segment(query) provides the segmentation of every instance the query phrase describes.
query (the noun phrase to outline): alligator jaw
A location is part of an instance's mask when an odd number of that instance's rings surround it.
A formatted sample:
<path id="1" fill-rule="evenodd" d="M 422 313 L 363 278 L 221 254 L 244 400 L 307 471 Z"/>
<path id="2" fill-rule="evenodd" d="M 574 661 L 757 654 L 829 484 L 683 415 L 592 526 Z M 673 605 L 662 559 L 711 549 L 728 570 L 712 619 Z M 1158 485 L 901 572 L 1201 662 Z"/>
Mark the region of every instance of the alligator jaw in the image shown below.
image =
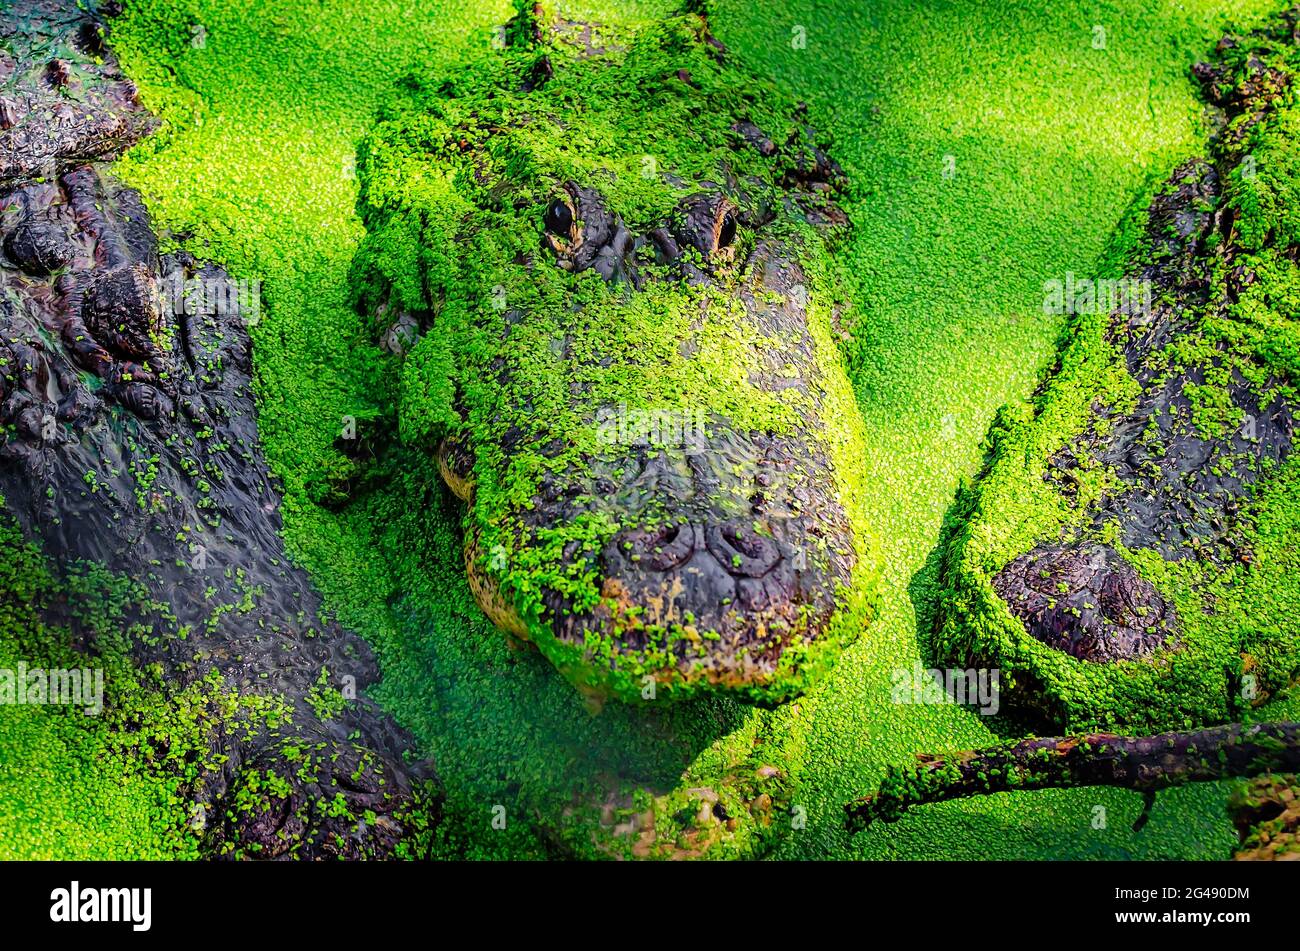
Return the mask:
<path id="1" fill-rule="evenodd" d="M 510 593 L 511 567 L 503 553 L 486 550 L 473 515 L 475 453 L 457 438 L 444 439 L 437 455 L 442 479 L 470 508 L 465 541 L 467 575 L 476 600 L 493 624 L 513 637 L 582 653 L 582 660 L 565 666 L 575 685 L 589 697 L 608 693 L 602 673 L 631 672 L 642 683 L 664 687 L 699 684 L 757 696 L 776 689 L 792 647 L 820 640 L 836 615 L 840 593 L 850 586 L 859 555 L 829 453 L 820 439 L 825 370 L 817 362 L 802 295 L 804 273 L 782 245 L 762 242 L 749 263 L 749 278 L 734 291 L 751 324 L 780 345 L 752 370 L 751 381 L 763 392 L 807 396 L 813 409 L 788 432 L 741 429 L 725 418 L 693 416 L 689 413 L 645 414 L 623 405 L 599 408 L 596 421 L 608 434 L 610 446 L 578 470 L 547 474 L 535 496 L 511 514 L 529 527 L 536 545 L 591 514 L 608 514 L 619 527 L 595 550 L 582 551 L 572 542 L 560 558 L 589 568 L 600 596 L 595 607 L 577 608 L 566 594 L 547 589 L 536 617 L 522 617 Z M 542 430 L 518 451 L 565 440 L 565 434 Z"/>

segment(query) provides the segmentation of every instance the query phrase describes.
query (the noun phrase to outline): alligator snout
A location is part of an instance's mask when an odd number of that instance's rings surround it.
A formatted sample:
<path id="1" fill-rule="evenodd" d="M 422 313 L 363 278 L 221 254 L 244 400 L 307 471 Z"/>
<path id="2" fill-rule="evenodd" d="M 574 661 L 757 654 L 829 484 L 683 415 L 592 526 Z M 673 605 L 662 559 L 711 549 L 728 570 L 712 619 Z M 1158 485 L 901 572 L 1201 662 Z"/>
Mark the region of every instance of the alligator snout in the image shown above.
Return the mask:
<path id="1" fill-rule="evenodd" d="M 711 182 L 701 182 L 666 218 L 633 232 L 598 189 L 569 181 L 541 208 L 541 254 L 524 262 L 537 279 L 535 301 L 507 307 L 485 341 L 501 336 L 485 382 L 506 401 L 476 426 L 443 439 L 438 461 L 445 483 L 471 507 L 466 523 L 466 568 L 477 602 L 499 628 L 532 641 L 586 693 L 655 700 L 660 688 L 685 695 L 702 686 L 731 690 L 761 701 L 777 701 L 801 690 L 800 666 L 809 656 L 835 653 L 833 627 L 861 562 L 848 469 L 861 457 L 859 422 L 829 326 L 831 301 L 811 291 L 799 244 L 786 233 L 765 230 L 773 212 Z M 611 285 L 608 292 L 546 273 L 548 266 L 570 275 L 593 270 Z"/>
<path id="2" fill-rule="evenodd" d="M 847 221 L 835 202 L 842 176 L 797 104 L 761 105 L 751 76 L 736 88 L 721 75 L 720 53 L 689 19 L 652 46 L 605 64 L 615 72 L 656 49 L 644 75 L 627 85 L 690 134 L 680 149 L 662 150 L 669 132 L 605 128 L 605 120 L 626 112 L 616 93 L 579 102 L 565 95 L 556 74 L 489 101 L 446 97 L 412 154 L 402 118 L 385 127 L 364 152 L 368 241 L 356 262 L 360 304 L 382 318 L 385 348 L 402 356 L 400 416 L 402 439 L 423 449 L 438 438 L 437 467 L 449 489 L 467 503 L 463 522 L 468 585 L 496 627 L 529 641 L 584 694 L 641 702 L 719 692 L 761 703 L 778 703 L 806 690 L 867 625 L 878 564 L 863 515 L 863 431 L 840 351 L 849 323 L 844 281 L 831 252 Z M 658 76 L 660 65 L 699 54 L 693 67 Z M 580 120 L 593 108 L 602 133 L 589 139 Z M 770 135 L 736 107 L 761 113 Z"/>
<path id="3" fill-rule="evenodd" d="M 775 625 L 796 623 L 801 604 L 801 584 L 807 575 L 805 555 L 792 539 L 776 540 L 771 524 L 737 517 L 730 520 L 633 529 L 621 533 L 604 551 L 605 590 L 638 604 L 658 615 L 658 623 L 688 623 L 712 629 L 740 626 L 750 628 L 743 639 L 751 642 L 757 638 L 758 616 Z M 817 596 L 815 578 L 807 593 Z M 802 560 L 806 567 L 802 573 L 794 566 Z"/>
<path id="4" fill-rule="evenodd" d="M 582 654 L 584 667 L 641 689 L 648 684 L 701 683 L 762 693 L 777 681 L 791 648 L 821 639 L 837 610 L 839 595 L 850 586 L 858 556 L 850 523 L 827 452 L 804 430 L 784 434 L 742 429 L 717 416 L 680 423 L 670 413 L 648 414 L 623 407 L 596 415 L 610 444 L 577 464 L 543 478 L 536 494 L 513 512 L 526 527 L 526 547 L 508 558 L 484 545 L 481 530 L 467 532 L 467 567 L 478 602 L 499 627 L 530 640 L 544 639 Z M 531 623 L 517 612 L 519 566 L 558 560 L 589 576 L 599 599 L 585 606 L 561 584 L 541 590 L 542 611 Z M 472 461 L 458 442 L 447 441 L 439 456 L 445 480 L 468 501 L 473 502 Z M 596 547 L 572 541 L 556 552 L 555 541 L 570 525 L 621 525 Z M 598 682 L 593 692 L 609 692 Z"/>

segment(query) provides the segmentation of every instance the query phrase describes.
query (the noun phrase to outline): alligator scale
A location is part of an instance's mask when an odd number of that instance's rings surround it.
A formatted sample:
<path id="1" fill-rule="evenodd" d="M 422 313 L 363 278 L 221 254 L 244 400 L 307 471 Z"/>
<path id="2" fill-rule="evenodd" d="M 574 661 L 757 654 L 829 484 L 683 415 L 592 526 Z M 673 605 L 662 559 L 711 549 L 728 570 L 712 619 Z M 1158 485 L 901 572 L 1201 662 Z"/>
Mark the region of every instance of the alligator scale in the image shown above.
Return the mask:
<path id="1" fill-rule="evenodd" d="M 1242 717 L 1293 687 L 1300 675 L 1300 631 L 1296 624 L 1296 390 L 1296 231 L 1287 224 L 1296 180 L 1296 117 L 1291 77 L 1297 64 L 1295 13 L 1264 29 L 1220 42 L 1215 62 L 1196 65 L 1217 132 L 1208 157 L 1181 163 L 1152 198 L 1127 273 L 1156 292 L 1096 314 L 1084 307 L 1073 321 L 1068 345 L 1031 405 L 1008 410 L 994 428 L 988 471 L 959 501 L 956 533 L 945 547 L 947 589 L 937 643 L 945 661 L 997 667 L 1014 687 L 1006 695 L 1026 716 L 1071 730 L 1102 728 L 1164 730 L 1179 724 L 1216 724 Z"/>
<path id="2" fill-rule="evenodd" d="M 252 346 L 247 327 L 260 310 L 257 296 L 220 266 L 164 244 L 176 236 L 157 233 L 142 195 L 117 180 L 109 163 L 156 126 L 107 44 L 107 24 L 95 8 L 73 0 L 35 0 L 0 16 L 0 529 L 8 531 L 2 557 L 10 563 L 22 554 L 7 539 L 18 536 L 51 561 L 61 581 L 85 571 L 130 583 L 121 632 L 133 663 L 159 669 L 161 703 L 184 707 L 183 690 L 202 680 L 214 691 L 176 798 L 204 855 L 271 858 L 384 857 L 405 849 L 412 829 L 436 821 L 437 810 L 416 802 L 433 783 L 431 764 L 412 765 L 402 758 L 412 741 L 364 695 L 323 718 L 312 704 L 333 671 L 349 670 L 363 688 L 378 680 L 378 666 L 364 642 L 329 618 L 303 569 L 291 563 L 280 533 L 280 491 L 261 449 L 254 396 Z M 87 659 L 103 656 L 103 645 L 58 597 L 33 606 L 49 632 L 70 624 Z M 277 706 L 271 718 L 236 716 L 241 696 Z"/>
<path id="3" fill-rule="evenodd" d="M 858 511 L 861 426 L 840 353 L 848 332 L 828 245 L 847 224 L 834 199 L 843 179 L 801 107 L 738 68 L 698 15 L 677 16 L 625 38 L 592 25 L 550 20 L 534 8 L 510 21 L 494 66 L 427 87 L 413 82 L 410 100 L 387 115 L 361 148 L 361 209 L 368 231 L 355 267 L 360 303 L 384 346 L 402 359 L 399 429 L 405 443 L 420 446 L 465 507 L 467 573 L 478 603 L 498 627 L 537 646 L 579 689 L 593 697 L 649 700 L 720 688 L 761 703 L 801 693 L 866 623 L 873 560 Z"/>

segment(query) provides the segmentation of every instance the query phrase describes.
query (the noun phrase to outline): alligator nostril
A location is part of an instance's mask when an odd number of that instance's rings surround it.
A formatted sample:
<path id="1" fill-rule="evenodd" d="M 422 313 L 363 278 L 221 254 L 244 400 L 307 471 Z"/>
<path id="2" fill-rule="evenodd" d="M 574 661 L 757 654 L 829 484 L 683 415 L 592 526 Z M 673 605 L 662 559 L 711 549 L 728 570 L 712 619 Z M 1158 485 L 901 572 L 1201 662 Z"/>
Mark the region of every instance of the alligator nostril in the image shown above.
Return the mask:
<path id="1" fill-rule="evenodd" d="M 107 272 L 96 278 L 89 288 L 82 306 L 82 316 L 91 333 L 114 350 L 128 356 L 142 358 L 155 354 L 163 328 L 157 288 L 149 271 L 140 264 Z"/>
<path id="2" fill-rule="evenodd" d="M 696 535 L 694 527 L 689 524 L 669 524 L 650 528 L 637 528 L 626 530 L 615 539 L 616 548 L 622 556 L 640 568 L 656 571 L 667 571 L 687 561 L 693 554 L 696 548 Z"/>
<path id="3" fill-rule="evenodd" d="M 759 533 L 751 520 L 736 519 L 729 522 L 710 525 L 705 532 L 706 543 L 711 554 L 734 576 L 756 578 L 763 576 L 777 564 L 781 556 L 779 545 L 769 536 Z"/>

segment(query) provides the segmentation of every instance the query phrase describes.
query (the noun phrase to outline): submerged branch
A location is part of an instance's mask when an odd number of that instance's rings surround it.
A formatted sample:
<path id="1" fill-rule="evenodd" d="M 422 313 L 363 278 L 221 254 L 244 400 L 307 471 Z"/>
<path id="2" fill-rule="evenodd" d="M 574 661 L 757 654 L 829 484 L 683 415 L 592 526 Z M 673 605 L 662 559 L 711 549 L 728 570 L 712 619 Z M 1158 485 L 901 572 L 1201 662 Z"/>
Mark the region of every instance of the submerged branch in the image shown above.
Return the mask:
<path id="1" fill-rule="evenodd" d="M 1123 737 L 1106 733 L 1050 738 L 1033 738 L 998 746 L 940 756 L 922 754 L 913 768 L 892 767 L 876 793 L 846 804 L 846 821 L 850 831 L 860 831 L 876 819 L 890 822 L 915 805 L 1008 791 L 1095 786 L 1111 786 L 1150 792 L 1191 782 L 1253 776 L 1266 772 L 1300 772 L 1300 723 L 1277 722 L 1248 725 L 1233 724 L 1191 732 L 1172 732 L 1144 737 Z"/>

